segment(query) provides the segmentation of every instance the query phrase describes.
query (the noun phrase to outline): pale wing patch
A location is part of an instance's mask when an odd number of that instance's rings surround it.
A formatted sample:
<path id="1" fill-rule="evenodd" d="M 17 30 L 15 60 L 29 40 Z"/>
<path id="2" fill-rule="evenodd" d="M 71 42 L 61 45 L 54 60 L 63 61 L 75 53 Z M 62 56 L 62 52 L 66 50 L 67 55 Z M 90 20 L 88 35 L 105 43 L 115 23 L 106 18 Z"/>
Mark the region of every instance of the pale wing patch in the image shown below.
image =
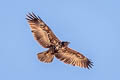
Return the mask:
<path id="1" fill-rule="evenodd" d="M 31 15 L 30 12 L 28 16 L 27 14 L 27 18 L 25 19 L 27 19 L 30 26 L 30 27 L 35 39 L 45 48 L 50 48 L 48 47 L 52 44 L 51 43 L 49 39 L 49 35 L 48 37 L 49 33 L 45 30 L 44 31 L 44 27 L 46 29 L 45 27 L 47 27 L 45 23 L 38 17 L 32 13 Z"/>
<path id="2" fill-rule="evenodd" d="M 49 38 L 48 37 L 48 33 L 47 33 L 39 27 L 35 28 L 37 27 L 34 28 L 33 26 L 31 26 L 33 35 L 34 35 L 34 37 L 38 42 L 46 47 L 51 45 L 50 42 Z"/>
<path id="3" fill-rule="evenodd" d="M 81 54 L 76 51 L 73 50 L 69 48 L 65 48 L 63 51 L 62 49 L 58 51 L 59 52 L 55 54 L 56 58 L 60 59 L 62 61 L 67 64 L 70 64 L 74 66 L 80 66 L 78 67 L 88 68 L 88 70 L 90 66 L 90 69 L 92 65 L 92 61 L 91 63 L 90 60 Z"/>

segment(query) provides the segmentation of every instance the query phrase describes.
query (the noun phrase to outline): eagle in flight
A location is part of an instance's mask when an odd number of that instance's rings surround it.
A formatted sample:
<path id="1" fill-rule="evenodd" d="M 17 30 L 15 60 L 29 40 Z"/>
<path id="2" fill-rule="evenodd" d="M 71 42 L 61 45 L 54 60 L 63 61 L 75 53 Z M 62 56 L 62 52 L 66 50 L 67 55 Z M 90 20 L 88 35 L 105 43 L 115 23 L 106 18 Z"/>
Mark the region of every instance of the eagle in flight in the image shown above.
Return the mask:
<path id="1" fill-rule="evenodd" d="M 62 61 L 67 64 L 70 64 L 74 66 L 78 66 L 84 68 L 92 68 L 93 65 L 91 61 L 86 57 L 80 53 L 68 47 L 69 42 L 64 41 L 60 41 L 55 35 L 52 31 L 42 20 L 39 16 L 37 16 L 33 13 L 29 13 L 27 16 L 26 14 L 27 18 L 26 18 L 30 26 L 31 30 L 32 33 L 35 39 L 35 41 L 36 39 L 41 46 L 42 44 L 42 47 L 47 48 L 48 48 L 48 50 L 43 52 L 38 53 L 37 56 L 38 58 L 41 62 L 50 63 L 53 61 L 54 56 L 61 61 Z"/>

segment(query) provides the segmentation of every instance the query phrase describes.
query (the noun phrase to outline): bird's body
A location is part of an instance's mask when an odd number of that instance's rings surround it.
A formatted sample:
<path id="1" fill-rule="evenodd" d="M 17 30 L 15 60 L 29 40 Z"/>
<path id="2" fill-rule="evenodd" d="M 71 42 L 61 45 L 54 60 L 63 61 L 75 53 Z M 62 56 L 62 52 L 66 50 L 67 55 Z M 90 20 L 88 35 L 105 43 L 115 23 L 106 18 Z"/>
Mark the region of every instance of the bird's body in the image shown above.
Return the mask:
<path id="1" fill-rule="evenodd" d="M 60 60 L 67 64 L 72 64 L 70 65 L 77 66 L 87 68 L 91 67 L 92 66 L 92 62 L 87 58 L 80 53 L 68 47 L 69 42 L 61 41 L 57 38 L 50 28 L 43 22 L 39 16 L 37 16 L 33 13 L 31 14 L 30 12 L 28 16 L 27 14 L 27 18 L 25 19 L 27 19 L 30 26 L 30 27 L 35 39 L 37 40 L 39 44 L 43 46 L 45 48 L 49 48 L 48 50 L 37 54 L 39 60 L 43 62 L 49 63 L 52 62 L 54 57 L 55 57 Z"/>

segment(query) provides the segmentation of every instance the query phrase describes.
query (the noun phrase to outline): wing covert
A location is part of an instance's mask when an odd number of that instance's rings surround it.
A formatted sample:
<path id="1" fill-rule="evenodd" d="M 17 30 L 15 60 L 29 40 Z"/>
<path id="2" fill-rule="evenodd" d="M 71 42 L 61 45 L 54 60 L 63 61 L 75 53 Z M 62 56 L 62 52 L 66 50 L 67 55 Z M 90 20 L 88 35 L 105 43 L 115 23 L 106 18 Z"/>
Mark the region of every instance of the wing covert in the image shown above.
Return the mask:
<path id="1" fill-rule="evenodd" d="M 79 66 L 80 67 L 87 68 L 89 68 L 87 69 L 92 68 L 93 65 L 91 61 L 83 55 L 80 53 L 74 50 L 71 50 L 73 49 L 66 47 L 68 48 L 62 49 L 61 48 L 58 52 L 58 53 L 55 54 L 56 58 L 60 59 L 62 61 L 67 64 L 70 64 L 74 66 Z"/>
<path id="2" fill-rule="evenodd" d="M 43 22 L 39 16 L 37 16 L 33 13 L 30 13 L 28 14 L 26 19 L 27 19 L 30 26 L 32 32 L 34 36 L 34 37 L 38 42 L 40 44 L 45 48 L 49 48 L 49 46 L 54 45 L 58 42 L 60 41 L 54 34 L 50 28 Z"/>

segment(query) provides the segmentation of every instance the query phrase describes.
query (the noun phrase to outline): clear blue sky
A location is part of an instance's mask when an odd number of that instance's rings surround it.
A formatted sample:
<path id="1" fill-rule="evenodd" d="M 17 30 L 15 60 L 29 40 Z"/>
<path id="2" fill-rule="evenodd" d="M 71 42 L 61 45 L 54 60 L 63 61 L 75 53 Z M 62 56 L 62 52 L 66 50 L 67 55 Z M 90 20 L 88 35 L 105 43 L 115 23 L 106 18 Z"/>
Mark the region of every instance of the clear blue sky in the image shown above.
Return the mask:
<path id="1" fill-rule="evenodd" d="M 119 80 L 120 78 L 120 22 L 120 0 L 1 0 L 0 3 L 0 37 L 1 35 L 0 42 L 0 80 Z M 45 50 L 47 50 L 43 48 L 34 40 L 28 24 L 26 20 L 25 19 L 25 15 L 29 12 L 33 12 L 41 17 L 48 25 L 54 32 L 60 40 L 67 41 L 71 42 L 72 43 L 68 46 L 82 53 L 89 58 L 94 62 L 94 66 L 91 70 L 79 68 L 80 67 L 74 67 L 70 65 L 65 64 L 57 59 L 55 57 L 54 61 L 50 64 L 47 64 L 40 62 L 37 58 L 36 54 Z"/>

